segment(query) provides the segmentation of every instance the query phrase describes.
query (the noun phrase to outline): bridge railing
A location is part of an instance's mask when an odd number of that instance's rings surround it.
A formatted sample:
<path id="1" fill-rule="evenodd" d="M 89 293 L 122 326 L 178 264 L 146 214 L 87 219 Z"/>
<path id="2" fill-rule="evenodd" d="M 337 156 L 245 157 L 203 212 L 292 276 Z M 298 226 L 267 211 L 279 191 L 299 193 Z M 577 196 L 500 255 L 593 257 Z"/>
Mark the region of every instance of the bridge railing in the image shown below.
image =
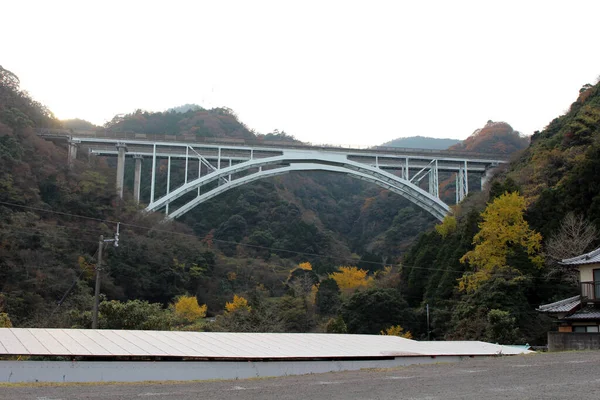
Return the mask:
<path id="1" fill-rule="evenodd" d="M 494 153 L 474 152 L 469 152 L 457 150 L 446 150 L 424 149 L 383 146 L 369 146 L 318 144 L 303 142 L 264 140 L 260 139 L 216 138 L 201 137 L 191 134 L 180 135 L 170 134 L 149 134 L 130 132 L 119 132 L 100 130 L 39 129 L 37 129 L 38 135 L 52 137 L 80 137 L 106 139 L 139 140 L 167 142 L 175 142 L 239 146 L 252 146 L 305 149 L 312 150 L 316 149 L 341 150 L 356 150 L 362 152 L 375 151 L 393 154 L 413 154 L 418 155 L 425 154 L 445 156 L 499 160 L 509 160 L 511 155 Z"/>

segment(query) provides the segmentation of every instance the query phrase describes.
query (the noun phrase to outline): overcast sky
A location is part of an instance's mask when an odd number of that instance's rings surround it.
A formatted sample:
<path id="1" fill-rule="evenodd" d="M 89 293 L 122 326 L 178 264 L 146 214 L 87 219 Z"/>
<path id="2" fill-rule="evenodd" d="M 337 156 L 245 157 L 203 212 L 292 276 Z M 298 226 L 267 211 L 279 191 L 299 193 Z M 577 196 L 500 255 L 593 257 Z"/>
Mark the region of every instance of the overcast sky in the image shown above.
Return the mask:
<path id="1" fill-rule="evenodd" d="M 338 144 L 374 145 L 399 137 L 418 135 L 463 139 L 490 120 L 507 122 L 526 135 L 540 129 L 568 109 L 583 84 L 596 82 L 600 72 L 597 17 L 600 13 L 600 1 L 505 1 L 375 1 L 283 1 L 224 1 L 130 0 L 108 1 L 4 1 L 0 26 L 0 65 L 20 76 L 22 86 L 62 119 L 79 117 L 101 125 L 117 114 L 141 109 L 159 111 L 186 103 L 197 103 L 206 108 L 225 106 L 233 109 L 247 126 L 262 134 L 281 129 L 303 141 Z"/>

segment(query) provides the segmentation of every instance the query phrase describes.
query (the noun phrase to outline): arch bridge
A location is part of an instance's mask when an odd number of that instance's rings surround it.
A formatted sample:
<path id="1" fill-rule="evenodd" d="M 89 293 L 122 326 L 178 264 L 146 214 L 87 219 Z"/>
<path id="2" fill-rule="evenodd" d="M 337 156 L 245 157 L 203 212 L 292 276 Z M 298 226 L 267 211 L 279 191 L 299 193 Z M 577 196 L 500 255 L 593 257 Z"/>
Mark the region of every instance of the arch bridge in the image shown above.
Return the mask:
<path id="1" fill-rule="evenodd" d="M 469 175 L 479 177 L 482 186 L 490 175 L 490 170 L 507 161 L 506 156 L 467 152 L 383 147 L 374 147 L 363 149 L 332 146 L 320 146 L 283 142 L 272 142 L 225 139 L 217 141 L 201 141 L 197 138 L 169 135 L 129 134 L 105 132 L 50 130 L 39 130 L 38 135 L 50 140 L 67 140 L 69 147 L 69 164 L 73 163 L 80 148 L 87 150 L 90 155 L 117 156 L 117 193 L 123 197 L 125 163 L 127 158 L 133 158 L 135 162 L 133 193 L 136 201 L 140 202 L 141 168 L 143 160 L 151 162 L 150 181 L 150 197 L 146 210 L 151 211 L 164 210 L 167 218 L 178 218 L 198 205 L 228 190 L 250 182 L 295 171 L 325 171 L 343 174 L 378 185 L 404 197 L 441 220 L 450 212 L 449 205 L 440 200 L 439 185 L 439 172 L 454 174 L 456 183 L 455 198 L 457 204 L 469 193 Z M 184 169 L 184 182 L 179 187 L 171 188 L 172 163 L 177 159 Z M 161 193 L 157 193 L 157 161 L 166 160 L 166 189 Z M 169 205 L 184 197 L 189 200 L 175 209 Z"/>

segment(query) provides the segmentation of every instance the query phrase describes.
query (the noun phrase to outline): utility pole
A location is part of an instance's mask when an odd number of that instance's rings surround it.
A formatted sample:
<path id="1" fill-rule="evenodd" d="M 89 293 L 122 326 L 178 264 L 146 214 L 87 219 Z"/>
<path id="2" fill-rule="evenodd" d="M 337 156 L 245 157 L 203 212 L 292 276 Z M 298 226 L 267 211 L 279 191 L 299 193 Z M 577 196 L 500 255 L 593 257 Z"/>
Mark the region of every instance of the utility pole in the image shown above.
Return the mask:
<path id="1" fill-rule="evenodd" d="M 92 329 L 98 329 L 98 312 L 99 304 L 100 284 L 101 280 L 100 277 L 102 261 L 103 249 L 105 243 L 113 243 L 115 247 L 118 247 L 119 235 L 119 231 L 120 223 L 117 223 L 117 231 L 115 234 L 114 239 L 104 239 L 104 235 L 100 235 L 99 242 L 97 263 L 96 267 L 95 286 L 95 291 L 93 312 Z"/>
<path id="2" fill-rule="evenodd" d="M 427 315 L 427 339 L 429 342 L 430 338 L 430 317 L 429 308 L 429 304 L 426 305 Z"/>
<path id="3" fill-rule="evenodd" d="M 102 254 L 104 243 L 104 236 L 100 234 L 98 252 L 98 257 L 96 266 L 95 287 L 95 292 L 93 314 L 92 329 L 97 329 L 98 321 L 98 308 L 99 304 L 100 282 L 100 274 L 102 259 Z"/>

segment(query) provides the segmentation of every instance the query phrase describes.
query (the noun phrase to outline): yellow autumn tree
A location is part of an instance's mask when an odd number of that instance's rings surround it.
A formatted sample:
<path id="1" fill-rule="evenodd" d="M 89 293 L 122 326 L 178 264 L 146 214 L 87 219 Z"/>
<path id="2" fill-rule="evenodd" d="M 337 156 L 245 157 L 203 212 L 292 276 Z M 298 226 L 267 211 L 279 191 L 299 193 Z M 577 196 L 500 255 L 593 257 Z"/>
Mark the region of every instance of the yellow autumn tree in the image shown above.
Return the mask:
<path id="1" fill-rule="evenodd" d="M 374 278 L 367 276 L 368 271 L 352 266 L 340 266 L 337 271 L 329 275 L 329 277 L 335 280 L 340 290 L 344 294 L 349 294 L 356 290 L 369 288 Z"/>
<path id="2" fill-rule="evenodd" d="M 319 284 L 314 284 L 316 285 L 312 285 L 311 290 L 309 297 L 310 299 L 310 303 L 313 305 L 315 305 L 316 301 L 316 297 L 318 292 Z"/>
<path id="3" fill-rule="evenodd" d="M 12 328 L 13 326 L 11 321 L 7 313 L 0 312 L 0 328 Z"/>
<path id="4" fill-rule="evenodd" d="M 199 306 L 196 296 L 186 296 L 184 295 L 177 298 L 174 304 L 174 311 L 177 317 L 181 318 L 189 322 L 193 322 L 197 320 L 206 316 L 207 309 L 207 305 Z"/>
<path id="5" fill-rule="evenodd" d="M 519 275 L 519 271 L 507 264 L 507 257 L 519 246 L 525 250 L 531 263 L 540 269 L 543 264 L 543 259 L 540 255 L 542 236 L 530 228 L 524 217 L 524 212 L 526 208 L 526 200 L 516 192 L 504 194 L 496 198 L 493 202 L 489 204 L 481 215 L 483 220 L 479 225 L 480 231 L 474 236 L 473 243 L 476 247 L 467 253 L 459 260 L 463 263 L 468 263 L 474 267 L 474 272 L 466 274 L 459 280 L 459 287 L 461 291 L 473 292 L 484 282 L 490 279 L 493 273 L 502 272 L 508 272 Z"/>
<path id="6" fill-rule="evenodd" d="M 248 301 L 243 297 L 242 296 L 234 295 L 232 302 L 226 302 L 225 307 L 226 311 L 229 312 L 234 312 L 238 310 L 245 310 L 250 311 L 251 309 L 252 308 L 248 305 Z"/>
<path id="7" fill-rule="evenodd" d="M 455 217 L 450 215 L 447 215 L 441 223 L 435 226 L 435 231 L 439 234 L 444 238 L 455 231 L 457 227 L 457 221 Z"/>
<path id="8" fill-rule="evenodd" d="M 388 328 L 380 332 L 380 335 L 397 336 L 402 337 L 408 339 L 412 339 L 413 337 L 412 333 L 409 331 L 404 332 L 404 331 L 403 327 L 399 325 L 395 325 Z"/>
<path id="9" fill-rule="evenodd" d="M 312 266 L 310 262 L 304 262 L 299 264 L 298 263 L 298 268 L 304 270 L 312 270 Z"/>

